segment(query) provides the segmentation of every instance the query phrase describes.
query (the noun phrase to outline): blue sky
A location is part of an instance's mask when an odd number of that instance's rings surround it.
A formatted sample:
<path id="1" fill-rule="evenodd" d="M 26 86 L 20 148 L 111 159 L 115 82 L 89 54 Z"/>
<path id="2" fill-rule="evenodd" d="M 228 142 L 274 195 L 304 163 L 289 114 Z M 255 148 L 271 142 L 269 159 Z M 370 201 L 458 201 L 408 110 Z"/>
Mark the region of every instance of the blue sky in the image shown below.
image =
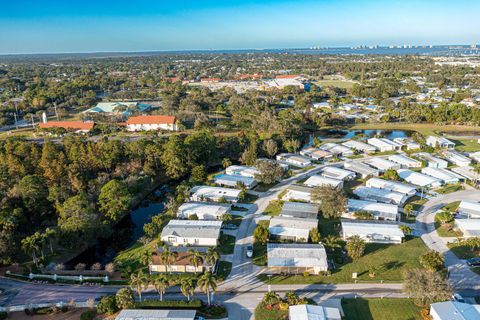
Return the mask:
<path id="1" fill-rule="evenodd" d="M 321 46 L 347 46 L 365 44 L 468 44 L 480 42 L 480 0 L 437 1 L 427 0 L 382 1 L 362 0 L 337 1 L 317 0 L 265 0 L 261 1 L 245 0 L 197 0 L 193 1 L 179 0 L 102 0 L 64 0 L 60 1 L 46 0 L 31 0 L 17 1 L 1 0 L 0 11 L 0 53 L 24 53 L 173 50 L 207 49 L 277 48 Z"/>

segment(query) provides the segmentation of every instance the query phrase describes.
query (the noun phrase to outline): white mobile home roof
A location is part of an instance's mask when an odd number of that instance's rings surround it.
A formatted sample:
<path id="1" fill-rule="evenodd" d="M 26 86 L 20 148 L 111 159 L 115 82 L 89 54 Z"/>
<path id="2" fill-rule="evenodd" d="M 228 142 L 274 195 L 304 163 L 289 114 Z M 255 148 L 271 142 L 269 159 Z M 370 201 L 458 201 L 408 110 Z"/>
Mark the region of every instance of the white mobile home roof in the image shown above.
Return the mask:
<path id="1" fill-rule="evenodd" d="M 360 211 L 364 211 L 372 213 L 376 217 L 380 217 L 388 219 L 396 220 L 398 213 L 398 205 L 387 204 L 369 201 L 353 199 L 348 199 L 347 207 L 349 211 L 353 212 Z"/>
<path id="2" fill-rule="evenodd" d="M 424 160 L 427 161 L 427 166 L 430 167 L 440 168 L 444 168 L 448 167 L 448 163 L 447 161 L 437 157 L 433 156 L 432 155 L 428 153 L 423 152 L 421 153 L 415 154 L 415 155 Z"/>
<path id="3" fill-rule="evenodd" d="M 319 211 L 319 205 L 315 204 L 296 202 L 284 202 L 280 215 L 283 216 L 289 217 L 308 218 L 317 218 Z"/>
<path id="4" fill-rule="evenodd" d="M 372 178 L 368 180 L 367 179 L 366 186 L 368 187 L 372 187 L 377 188 L 384 189 L 405 194 L 411 196 L 415 195 L 416 191 L 416 187 L 411 185 L 394 181 L 386 180 L 378 178 Z"/>
<path id="5" fill-rule="evenodd" d="M 468 158 L 457 152 L 452 150 L 448 150 L 443 152 L 444 157 L 450 162 L 458 166 L 467 166 L 471 163 L 471 159 Z"/>
<path id="6" fill-rule="evenodd" d="M 480 203 L 478 202 L 464 200 L 460 202 L 458 210 L 461 214 L 469 217 L 480 218 Z"/>
<path id="7" fill-rule="evenodd" d="M 399 164 L 389 160 L 388 160 L 384 158 L 376 157 L 365 161 L 368 165 L 372 166 L 382 171 L 391 170 L 389 169 L 395 170 L 400 168 Z"/>
<path id="8" fill-rule="evenodd" d="M 289 306 L 289 320 L 340 320 L 342 319 L 339 308 L 321 306 L 315 305 L 307 305 L 295 305 Z"/>
<path id="9" fill-rule="evenodd" d="M 399 228 L 399 224 L 394 222 L 379 221 L 363 220 L 350 220 L 342 219 L 341 221 L 343 234 L 347 237 L 354 235 L 358 235 L 363 238 L 369 235 L 377 235 L 386 236 L 392 238 L 398 237 L 403 238 L 405 233 Z"/>
<path id="10" fill-rule="evenodd" d="M 433 177 L 441 180 L 442 181 L 447 184 L 452 183 L 456 183 L 463 179 L 464 178 L 455 173 L 443 168 L 426 167 L 421 170 L 422 173 Z"/>
<path id="11" fill-rule="evenodd" d="M 340 180 L 351 179 L 355 177 L 356 175 L 354 172 L 336 167 L 330 166 L 326 167 L 321 170 L 321 175 L 326 177 L 335 179 Z"/>
<path id="12" fill-rule="evenodd" d="M 270 234 L 282 236 L 287 237 L 292 237 L 308 239 L 310 230 L 318 227 L 318 219 L 299 218 L 280 216 L 277 217 L 274 217 L 270 220 L 269 227 Z"/>
<path id="13" fill-rule="evenodd" d="M 447 147 L 454 147 L 455 145 L 455 143 L 443 137 L 432 136 L 428 136 L 426 140 L 427 145 L 435 147 L 438 146 L 442 148 Z"/>
<path id="14" fill-rule="evenodd" d="M 250 188 L 251 188 L 257 185 L 257 183 L 255 179 L 251 177 L 239 175 L 222 174 L 218 174 L 214 176 L 214 180 L 215 184 L 236 187 L 238 182 L 239 183 L 243 183 L 245 187 Z"/>
<path id="15" fill-rule="evenodd" d="M 455 219 L 455 223 L 458 228 L 462 231 L 464 237 L 480 237 L 480 219 Z"/>
<path id="16" fill-rule="evenodd" d="M 452 168 L 451 170 L 456 173 L 464 177 L 469 180 L 477 181 L 480 180 L 480 174 L 474 171 L 474 168 L 471 166 L 464 166 L 460 167 Z"/>
<path id="17" fill-rule="evenodd" d="M 372 145 L 379 149 L 379 150 L 383 150 L 387 149 L 394 150 L 400 148 L 401 148 L 402 145 L 398 143 L 388 139 L 384 138 L 371 138 L 369 139 L 368 140 L 368 144 Z"/>
<path id="18" fill-rule="evenodd" d="M 163 229 L 161 235 L 162 238 L 170 235 L 174 235 L 180 237 L 190 237 L 209 238 L 213 238 L 218 239 L 220 235 L 221 225 L 222 227 L 222 221 L 210 220 L 180 220 L 172 219 Z"/>
<path id="19" fill-rule="evenodd" d="M 239 175 L 247 177 L 255 178 L 255 175 L 259 174 L 259 172 L 255 167 L 249 166 L 232 165 L 226 168 L 226 174 L 233 175 Z"/>
<path id="20" fill-rule="evenodd" d="M 344 167 L 359 174 L 363 177 L 372 176 L 377 176 L 379 175 L 379 171 L 363 163 L 359 162 L 348 161 L 344 163 Z"/>
<path id="21" fill-rule="evenodd" d="M 124 309 L 116 316 L 115 320 L 194 320 L 196 314 L 196 310 L 168 310 L 130 309 Z"/>
<path id="22" fill-rule="evenodd" d="M 388 157 L 388 160 L 395 162 L 405 167 L 421 167 L 422 165 L 423 164 L 419 161 L 401 154 L 396 154 Z"/>
<path id="23" fill-rule="evenodd" d="M 191 189 L 191 193 L 197 198 L 214 199 L 218 199 L 224 197 L 228 200 L 231 199 L 237 199 L 242 190 L 228 188 L 208 186 L 196 186 Z"/>
<path id="24" fill-rule="evenodd" d="M 319 149 L 327 151 L 333 154 L 339 155 L 340 154 L 345 156 L 354 154 L 353 150 L 349 148 L 342 145 L 339 145 L 335 143 L 327 143 L 320 146 Z"/>
<path id="25" fill-rule="evenodd" d="M 359 141 L 354 140 L 350 140 L 343 143 L 342 144 L 343 146 L 356 150 L 364 152 L 374 152 L 376 151 L 376 147 Z"/>
<path id="26" fill-rule="evenodd" d="M 177 212 L 177 216 L 181 218 L 187 218 L 193 214 L 197 215 L 201 219 L 216 219 L 226 213 L 230 212 L 231 205 L 227 204 L 211 202 L 188 202 L 183 204 L 179 207 Z"/>
<path id="27" fill-rule="evenodd" d="M 420 173 L 407 169 L 400 169 L 396 171 L 400 177 L 409 183 L 420 186 L 421 187 L 437 187 L 441 185 L 442 181 L 436 178 Z"/>
<path id="28" fill-rule="evenodd" d="M 366 200 L 375 201 L 394 204 L 401 205 L 409 198 L 404 194 L 384 189 L 374 188 L 361 186 L 353 190 L 353 193 L 359 197 Z"/>
<path id="29" fill-rule="evenodd" d="M 342 187 L 343 185 L 343 181 L 339 179 L 335 179 L 319 175 L 314 175 L 310 177 L 303 183 L 307 186 L 315 187 L 318 186 L 326 186 L 324 185 L 335 187 Z"/>
<path id="30" fill-rule="evenodd" d="M 323 270 L 328 268 L 327 255 L 324 246 L 320 244 L 286 244 L 268 243 L 267 245 L 268 267 L 306 267 L 321 266 Z"/>
<path id="31" fill-rule="evenodd" d="M 480 162 L 480 151 L 477 152 L 471 153 L 469 155 L 470 159 L 471 158 L 477 162 Z"/>
<path id="32" fill-rule="evenodd" d="M 462 303 L 457 301 L 447 301 L 443 302 L 433 303 L 430 306 L 430 315 L 436 320 L 476 320 L 480 319 L 480 305 L 474 305 L 466 303 Z"/>

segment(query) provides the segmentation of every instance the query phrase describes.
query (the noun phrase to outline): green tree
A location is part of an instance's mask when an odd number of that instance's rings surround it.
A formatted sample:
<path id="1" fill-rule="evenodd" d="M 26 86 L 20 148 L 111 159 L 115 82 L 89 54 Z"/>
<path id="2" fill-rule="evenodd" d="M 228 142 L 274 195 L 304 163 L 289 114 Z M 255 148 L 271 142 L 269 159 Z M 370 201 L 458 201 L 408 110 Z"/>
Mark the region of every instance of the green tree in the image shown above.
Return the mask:
<path id="1" fill-rule="evenodd" d="M 316 243 L 320 242 L 320 234 L 318 230 L 318 228 L 314 228 L 309 231 L 309 236 L 312 243 Z"/>
<path id="2" fill-rule="evenodd" d="M 167 176 L 173 179 L 178 179 L 182 177 L 187 174 L 189 168 L 188 166 L 188 162 L 186 158 L 186 150 L 185 146 L 183 142 L 179 137 L 175 135 L 171 135 L 168 142 L 163 145 L 163 150 L 162 154 L 160 158 L 162 164 L 165 169 Z"/>
<path id="3" fill-rule="evenodd" d="M 180 284 L 180 288 L 183 295 L 186 296 L 188 301 L 190 301 L 190 298 L 194 295 L 195 285 L 195 284 L 192 278 L 186 278 L 188 279 L 183 279 Z"/>
<path id="4" fill-rule="evenodd" d="M 225 169 L 230 166 L 232 165 L 232 161 L 228 158 L 224 158 L 222 161 L 222 165 L 224 169 Z"/>
<path id="5" fill-rule="evenodd" d="M 38 267 L 38 260 L 36 254 L 36 253 L 39 249 L 39 247 L 38 238 L 34 235 L 25 238 L 21 240 L 21 244 L 23 251 L 32 255 L 32 259 L 36 266 Z"/>
<path id="6" fill-rule="evenodd" d="M 167 246 L 164 246 L 162 251 L 160 255 L 160 258 L 162 262 L 167 268 L 169 272 L 171 272 L 170 268 L 171 264 L 175 262 L 178 256 L 178 253 L 170 250 L 171 249 Z"/>
<path id="7" fill-rule="evenodd" d="M 205 259 L 206 263 L 208 263 L 213 268 L 216 264 L 216 263 L 220 258 L 220 256 L 218 252 L 215 248 L 211 247 L 209 247 L 206 252 Z"/>
<path id="8" fill-rule="evenodd" d="M 452 290 L 447 279 L 443 277 L 438 273 L 423 269 L 407 269 L 404 273 L 403 291 L 410 297 L 416 300 L 416 302 L 422 305 L 427 305 L 434 302 L 449 300 L 452 294 Z"/>
<path id="9" fill-rule="evenodd" d="M 221 220 L 224 222 L 230 222 L 233 218 L 232 214 L 228 213 L 226 213 L 221 216 Z"/>
<path id="10" fill-rule="evenodd" d="M 406 214 L 407 218 L 410 218 L 410 215 L 413 213 L 414 209 L 414 208 L 412 204 L 406 204 L 404 207 L 404 213 Z"/>
<path id="11" fill-rule="evenodd" d="M 157 275 L 153 280 L 153 285 L 160 296 L 160 301 L 163 301 L 163 295 L 165 294 L 166 290 L 169 286 L 169 281 L 166 275 Z"/>
<path id="12" fill-rule="evenodd" d="M 400 225 L 399 227 L 405 235 L 409 235 L 412 234 L 413 231 L 412 228 L 406 225 Z"/>
<path id="13" fill-rule="evenodd" d="M 258 224 L 254 230 L 254 241 L 260 243 L 264 245 L 268 242 L 270 235 L 268 228 L 264 225 L 262 224 Z"/>
<path id="14" fill-rule="evenodd" d="M 112 179 L 103 186 L 100 191 L 98 203 L 100 212 L 101 212 L 113 223 L 117 222 L 127 214 L 129 210 L 132 197 L 126 186 L 125 182 L 116 179 Z"/>
<path id="15" fill-rule="evenodd" d="M 139 297 L 139 300 L 142 301 L 142 291 L 148 287 L 148 280 L 145 274 L 141 271 L 136 274 L 131 274 L 130 283 L 130 287 L 136 291 Z"/>
<path id="16" fill-rule="evenodd" d="M 283 176 L 285 172 L 283 168 L 276 161 L 270 160 L 256 160 L 256 167 L 259 173 L 255 177 L 259 182 L 267 184 L 272 184 L 280 180 Z"/>
<path id="17" fill-rule="evenodd" d="M 432 271 L 438 271 L 443 268 L 444 264 L 444 256 L 439 253 L 435 251 L 431 250 L 419 256 L 419 261 L 420 263 L 423 267 Z"/>
<path id="18" fill-rule="evenodd" d="M 194 273 L 196 277 L 198 266 L 199 264 L 203 262 L 203 258 L 201 254 L 196 250 L 192 249 L 189 249 L 188 252 L 188 259 L 189 263 L 195 267 L 195 270 Z"/>
<path id="19" fill-rule="evenodd" d="M 129 288 L 122 288 L 117 291 L 117 292 L 115 296 L 115 299 L 117 307 L 121 309 L 128 309 L 133 307 L 135 302 L 133 291 Z"/>
<path id="20" fill-rule="evenodd" d="M 81 194 L 68 198 L 59 209 L 59 217 L 58 224 L 61 230 L 66 233 L 79 233 L 88 236 L 90 236 L 93 231 L 96 227 L 97 218 L 93 206 L 88 200 L 85 194 Z"/>
<path id="21" fill-rule="evenodd" d="M 141 255 L 139 260 L 142 265 L 147 266 L 152 262 L 152 255 L 151 251 L 147 249 Z"/>
<path id="22" fill-rule="evenodd" d="M 323 243 L 325 247 L 326 247 L 328 251 L 333 252 L 337 249 L 341 248 L 340 239 L 336 236 L 332 235 L 328 235 L 328 236 L 324 238 Z"/>
<path id="23" fill-rule="evenodd" d="M 320 186 L 313 189 L 311 195 L 312 201 L 316 202 L 320 204 L 320 209 L 324 218 L 328 219 L 333 218 L 338 218 L 346 211 L 347 205 L 347 200 L 342 190 L 329 186 Z"/>
<path id="24" fill-rule="evenodd" d="M 441 211 L 441 212 L 436 214 L 435 218 L 443 225 L 449 223 L 453 221 L 453 216 L 450 212 L 446 211 Z"/>
<path id="25" fill-rule="evenodd" d="M 191 171 L 191 179 L 193 183 L 198 184 L 204 182 L 207 178 L 207 174 L 204 165 L 196 165 L 198 166 L 194 166 Z"/>
<path id="26" fill-rule="evenodd" d="M 278 146 L 275 140 L 271 139 L 267 139 L 269 140 L 264 140 L 263 144 L 263 148 L 269 158 L 272 158 L 277 154 L 278 150 Z"/>
<path id="27" fill-rule="evenodd" d="M 100 300 L 96 307 L 99 314 L 103 314 L 110 315 L 114 314 L 118 309 L 116 302 L 116 297 L 112 295 L 108 295 L 110 296 L 103 296 Z"/>
<path id="28" fill-rule="evenodd" d="M 349 238 L 346 245 L 346 249 L 349 256 L 350 257 L 354 260 L 356 260 L 363 256 L 365 249 L 365 241 L 360 238 L 360 237 L 356 235 Z"/>
<path id="29" fill-rule="evenodd" d="M 214 275 L 210 272 L 206 272 L 198 278 L 198 285 L 200 288 L 207 296 L 208 305 L 211 305 L 210 300 L 211 291 L 213 294 L 216 290 L 217 286 L 217 280 Z"/>
<path id="30" fill-rule="evenodd" d="M 400 176 L 398 175 L 397 171 L 390 169 L 388 170 L 386 170 L 383 175 L 383 178 L 387 180 L 399 181 L 400 180 Z"/>

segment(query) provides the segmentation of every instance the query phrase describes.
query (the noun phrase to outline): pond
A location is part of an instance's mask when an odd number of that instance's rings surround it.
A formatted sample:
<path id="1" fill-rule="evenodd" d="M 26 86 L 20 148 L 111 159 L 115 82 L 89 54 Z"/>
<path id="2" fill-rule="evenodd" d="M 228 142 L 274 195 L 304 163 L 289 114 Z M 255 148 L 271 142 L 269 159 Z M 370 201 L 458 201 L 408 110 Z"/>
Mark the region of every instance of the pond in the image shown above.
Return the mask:
<path id="1" fill-rule="evenodd" d="M 328 139 L 351 139 L 358 135 L 361 135 L 366 138 L 379 137 L 391 139 L 399 138 L 403 138 L 411 136 L 412 131 L 404 130 L 382 130 L 378 129 L 370 130 L 351 130 L 331 129 L 326 130 L 322 130 L 315 132 L 314 136 L 321 140 Z"/>
<path id="2" fill-rule="evenodd" d="M 150 202 L 145 206 L 139 206 L 117 224 L 111 236 L 107 238 L 99 238 L 94 246 L 91 247 L 84 251 L 74 258 L 66 263 L 67 268 L 72 268 L 79 263 L 85 263 L 88 267 L 97 262 L 105 264 L 113 261 L 117 253 L 127 248 L 136 242 L 144 234 L 143 229 L 144 224 L 150 222 L 152 217 L 164 211 L 164 202 Z"/>

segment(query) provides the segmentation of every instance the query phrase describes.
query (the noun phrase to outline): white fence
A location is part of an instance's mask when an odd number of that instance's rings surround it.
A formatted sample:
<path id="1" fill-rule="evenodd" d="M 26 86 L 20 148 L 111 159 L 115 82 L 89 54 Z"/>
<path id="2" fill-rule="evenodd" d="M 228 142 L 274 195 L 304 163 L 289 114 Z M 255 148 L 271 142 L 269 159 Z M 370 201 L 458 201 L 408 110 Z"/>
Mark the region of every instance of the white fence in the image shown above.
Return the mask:
<path id="1" fill-rule="evenodd" d="M 81 275 L 77 276 L 57 275 L 57 274 L 52 275 L 48 274 L 35 274 L 31 273 L 27 276 L 23 276 L 25 275 L 11 273 L 10 271 L 6 271 L 7 274 L 19 277 L 23 277 L 27 278 L 31 280 L 40 279 L 51 279 L 55 281 L 60 280 L 67 280 L 74 281 L 83 282 L 91 280 L 98 281 L 109 282 L 109 277 L 107 276 L 101 277 L 89 276 L 85 276 Z"/>
<path id="2" fill-rule="evenodd" d="M 27 309 L 47 308 L 56 306 L 60 308 L 65 306 L 69 306 L 73 307 L 82 308 L 92 307 L 92 303 L 87 301 L 83 302 L 73 302 L 67 303 L 63 302 L 55 303 L 30 304 L 19 305 L 3 307 L 0 307 L 0 311 L 8 312 L 23 311 Z"/>

